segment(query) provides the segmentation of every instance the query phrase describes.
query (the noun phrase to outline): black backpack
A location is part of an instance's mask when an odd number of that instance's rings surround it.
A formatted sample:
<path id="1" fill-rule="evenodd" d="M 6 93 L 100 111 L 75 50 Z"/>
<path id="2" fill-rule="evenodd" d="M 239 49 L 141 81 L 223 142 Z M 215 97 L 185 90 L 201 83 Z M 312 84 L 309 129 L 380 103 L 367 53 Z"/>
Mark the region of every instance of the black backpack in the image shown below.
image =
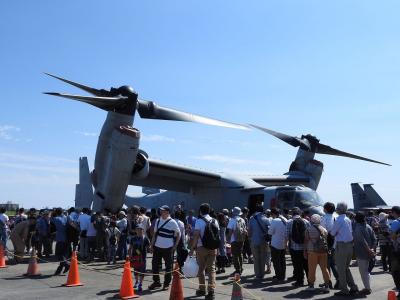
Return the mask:
<path id="1" fill-rule="evenodd" d="M 293 219 L 291 235 L 291 239 L 296 243 L 299 244 L 303 244 L 304 242 L 306 226 L 304 221 L 300 218 L 296 218 L 298 219 Z"/>
<path id="2" fill-rule="evenodd" d="M 204 247 L 210 250 L 214 250 L 219 248 L 220 242 L 219 229 L 218 227 L 215 219 L 210 219 L 212 220 L 208 221 L 203 217 L 200 218 L 206 223 L 206 224 L 203 236 L 201 240 Z"/>

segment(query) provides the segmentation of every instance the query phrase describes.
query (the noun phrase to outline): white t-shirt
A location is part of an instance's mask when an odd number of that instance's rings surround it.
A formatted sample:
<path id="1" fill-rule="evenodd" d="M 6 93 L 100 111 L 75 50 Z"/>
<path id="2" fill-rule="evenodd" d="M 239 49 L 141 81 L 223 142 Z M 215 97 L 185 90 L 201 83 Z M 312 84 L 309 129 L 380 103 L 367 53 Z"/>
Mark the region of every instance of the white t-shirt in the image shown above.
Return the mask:
<path id="1" fill-rule="evenodd" d="M 271 223 L 271 225 L 269 228 L 268 234 L 272 235 L 271 236 L 271 246 L 277 249 L 281 250 L 285 249 L 286 243 L 285 245 L 286 239 L 286 227 L 287 219 L 282 216 L 279 216 L 279 218 L 274 218 Z"/>
<path id="2" fill-rule="evenodd" d="M 140 217 L 142 218 L 142 222 L 140 223 L 144 228 L 144 232 L 145 236 L 147 236 L 147 232 L 151 225 L 150 218 L 145 215 L 141 215 Z"/>
<path id="3" fill-rule="evenodd" d="M 82 231 L 84 230 L 88 230 L 89 224 L 90 224 L 91 216 L 86 214 L 80 214 L 78 218 L 78 222 L 80 226 L 80 230 Z"/>
<path id="4" fill-rule="evenodd" d="M 0 214 L 0 219 L 4 224 L 6 230 L 8 228 L 8 224 L 7 226 L 9 219 L 9 217 L 5 214 Z"/>
<path id="5" fill-rule="evenodd" d="M 243 220 L 240 222 L 245 222 L 240 216 L 236 216 L 231 218 L 230 219 L 227 228 L 228 229 L 232 232 L 231 236 L 230 243 L 237 241 L 236 240 L 235 236 L 234 231 L 236 228 L 237 223 L 238 219 L 239 219 Z"/>
<path id="6" fill-rule="evenodd" d="M 157 235 L 156 237 L 155 246 L 159 248 L 164 248 L 162 249 L 173 247 L 174 245 L 174 241 L 173 237 L 178 235 L 180 234 L 180 230 L 178 225 L 176 221 L 168 217 L 168 218 L 164 220 L 164 219 L 160 218 L 156 221 L 154 229 L 154 233 L 156 233 L 163 225 L 166 221 L 170 219 L 168 222 Z M 168 236 L 170 237 L 166 237 L 166 235 Z M 160 235 L 165 235 L 163 236 Z"/>
<path id="7" fill-rule="evenodd" d="M 198 230 L 200 233 L 199 239 L 198 239 L 197 243 L 197 247 L 201 247 L 203 246 L 202 239 L 203 235 L 204 237 L 205 226 L 206 228 L 206 223 L 203 219 L 199 217 L 196 221 L 194 230 Z M 202 217 L 208 221 L 208 222 L 212 220 L 212 219 L 208 214 L 203 216 Z M 219 228 L 218 222 L 215 221 L 216 226 Z"/>

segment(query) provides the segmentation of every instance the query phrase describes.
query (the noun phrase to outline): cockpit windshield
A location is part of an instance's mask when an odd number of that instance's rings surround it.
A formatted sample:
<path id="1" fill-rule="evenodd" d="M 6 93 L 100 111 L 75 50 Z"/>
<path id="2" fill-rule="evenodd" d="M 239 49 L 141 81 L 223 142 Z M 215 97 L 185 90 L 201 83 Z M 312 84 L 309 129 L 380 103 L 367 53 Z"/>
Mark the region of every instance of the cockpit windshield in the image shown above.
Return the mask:
<path id="1" fill-rule="evenodd" d="M 277 203 L 277 207 L 281 209 L 291 209 L 294 207 L 298 207 L 302 210 L 306 209 L 313 206 L 323 206 L 323 202 L 319 195 L 315 191 L 309 190 L 305 191 L 301 190 L 278 190 L 276 194 Z"/>

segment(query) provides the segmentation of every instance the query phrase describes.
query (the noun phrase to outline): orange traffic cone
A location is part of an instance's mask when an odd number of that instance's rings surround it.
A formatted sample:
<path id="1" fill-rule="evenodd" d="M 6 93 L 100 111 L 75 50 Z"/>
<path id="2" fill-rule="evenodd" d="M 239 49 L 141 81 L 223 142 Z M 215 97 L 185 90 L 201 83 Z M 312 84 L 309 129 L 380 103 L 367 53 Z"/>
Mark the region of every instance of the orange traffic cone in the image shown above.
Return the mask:
<path id="1" fill-rule="evenodd" d="M 179 266 L 177 262 L 174 267 L 173 278 L 171 290 L 170 295 L 170 300 L 184 300 L 183 293 L 183 287 L 179 272 Z"/>
<path id="2" fill-rule="evenodd" d="M 388 292 L 388 298 L 386 299 L 391 300 L 397 300 L 396 293 L 396 292 L 392 290 Z"/>
<path id="3" fill-rule="evenodd" d="M 7 268 L 6 262 L 4 254 L 4 247 L 1 241 L 0 243 L 0 268 Z"/>
<path id="4" fill-rule="evenodd" d="M 27 268 L 27 273 L 26 273 L 22 275 L 32 277 L 36 276 L 40 276 L 41 274 L 38 267 L 36 255 L 36 250 L 37 249 L 33 248 L 29 261 L 28 270 Z"/>
<path id="5" fill-rule="evenodd" d="M 239 286 L 240 278 L 240 274 L 236 273 L 234 279 L 232 293 L 231 300 L 243 300 L 242 290 L 240 284 Z"/>
<path id="6" fill-rule="evenodd" d="M 119 294 L 115 296 L 118 297 L 122 299 L 130 299 L 139 297 L 139 296 L 135 294 L 133 287 L 133 282 L 130 263 L 129 257 L 127 257 L 126 261 L 125 261 L 123 274 Z"/>
<path id="7" fill-rule="evenodd" d="M 83 286 L 83 285 L 80 281 L 79 273 L 78 268 L 78 263 L 76 251 L 73 251 L 72 253 L 70 267 L 68 275 L 66 284 L 64 284 L 64 286 L 69 287 L 79 286 Z"/>

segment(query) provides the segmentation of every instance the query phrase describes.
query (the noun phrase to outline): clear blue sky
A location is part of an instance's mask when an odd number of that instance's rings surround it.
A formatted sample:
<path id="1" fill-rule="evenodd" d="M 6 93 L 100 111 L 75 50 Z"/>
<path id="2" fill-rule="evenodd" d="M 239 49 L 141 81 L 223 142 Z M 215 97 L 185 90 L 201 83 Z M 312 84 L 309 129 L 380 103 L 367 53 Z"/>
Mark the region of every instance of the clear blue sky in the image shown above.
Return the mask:
<path id="1" fill-rule="evenodd" d="M 233 1 L 2 1 L 0 5 L 0 71 L 1 81 L 0 140 L 0 202 L 13 201 L 26 206 L 67 206 L 73 204 L 75 185 L 78 181 L 78 156 L 87 156 L 92 169 L 98 134 L 107 113 L 85 104 L 42 95 L 42 91 L 80 92 L 43 75 L 44 70 L 94 87 L 105 88 L 127 84 L 132 85 L 144 99 L 152 99 L 161 104 L 190 112 L 242 123 L 253 123 L 290 134 L 312 133 L 333 147 L 393 164 L 389 167 L 338 157 L 316 156 L 326 164 L 319 191 L 324 200 L 351 201 L 350 182 L 375 183 L 375 187 L 389 204 L 399 204 L 399 142 L 398 138 L 400 109 L 400 3 L 396 1 Z M 205 169 L 250 174 L 282 174 L 287 170 L 297 151 L 272 137 L 256 131 L 249 132 L 176 122 L 137 120 L 136 124 L 145 136 L 140 146 L 152 157 Z M 132 195 L 138 189 L 129 189 Z"/>

